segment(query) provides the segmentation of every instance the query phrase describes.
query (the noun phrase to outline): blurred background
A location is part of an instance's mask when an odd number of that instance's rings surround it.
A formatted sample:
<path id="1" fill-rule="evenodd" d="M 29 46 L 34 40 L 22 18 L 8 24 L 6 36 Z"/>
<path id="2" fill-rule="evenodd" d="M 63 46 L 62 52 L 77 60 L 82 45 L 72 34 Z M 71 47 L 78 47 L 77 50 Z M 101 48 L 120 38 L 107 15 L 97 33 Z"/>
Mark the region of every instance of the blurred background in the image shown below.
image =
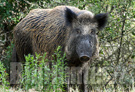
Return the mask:
<path id="1" fill-rule="evenodd" d="M 20 21 L 28 14 L 30 10 L 38 8 L 44 8 L 42 9 L 52 8 L 61 5 L 65 5 L 74 6 L 80 9 L 83 9 L 88 10 L 96 14 L 100 13 L 104 13 L 108 12 L 109 13 L 109 17 L 107 25 L 105 29 L 101 31 L 98 32 L 100 47 L 99 54 L 99 58 L 94 60 L 94 61 L 93 65 L 90 65 L 91 70 L 90 73 L 95 75 L 95 80 L 93 80 L 91 76 L 89 79 L 90 83 L 91 83 L 90 88 L 98 92 L 102 90 L 108 92 L 110 89 L 110 92 L 114 91 L 117 92 L 128 91 L 132 91 L 134 92 L 135 85 L 134 80 L 135 82 L 135 1 L 133 0 L 0 0 L 0 61 L 3 63 L 6 68 L 6 72 L 9 72 L 9 65 L 11 60 L 11 56 L 13 45 L 13 36 L 12 31 L 16 24 Z"/>

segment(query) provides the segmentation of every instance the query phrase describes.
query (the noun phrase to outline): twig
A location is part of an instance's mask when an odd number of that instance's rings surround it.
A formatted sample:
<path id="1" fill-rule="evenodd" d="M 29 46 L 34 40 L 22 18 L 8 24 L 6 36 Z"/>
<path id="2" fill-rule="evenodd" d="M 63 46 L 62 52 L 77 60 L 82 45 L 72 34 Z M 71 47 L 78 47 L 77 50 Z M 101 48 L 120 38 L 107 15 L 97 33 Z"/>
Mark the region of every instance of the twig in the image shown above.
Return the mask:
<path id="1" fill-rule="evenodd" d="M 106 82 L 105 86 L 105 88 L 108 84 L 113 78 L 113 77 L 107 70 L 107 73 L 112 77 Z"/>
<path id="2" fill-rule="evenodd" d="M 117 63 L 118 65 L 120 57 L 121 51 L 121 49 L 123 41 L 123 35 L 124 37 L 123 33 L 124 35 L 124 30 L 125 22 L 126 18 L 124 18 L 122 27 L 121 32 L 120 47 L 118 51 Z M 124 8 L 123 13 L 125 10 Z M 126 17 L 125 15 L 124 17 Z"/>

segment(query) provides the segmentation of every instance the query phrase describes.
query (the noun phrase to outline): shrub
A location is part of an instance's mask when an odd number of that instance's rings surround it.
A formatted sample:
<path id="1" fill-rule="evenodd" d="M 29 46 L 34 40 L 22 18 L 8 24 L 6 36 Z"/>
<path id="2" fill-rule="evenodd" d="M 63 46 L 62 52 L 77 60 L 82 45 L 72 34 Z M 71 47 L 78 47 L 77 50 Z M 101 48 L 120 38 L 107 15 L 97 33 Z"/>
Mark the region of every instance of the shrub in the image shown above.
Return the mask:
<path id="1" fill-rule="evenodd" d="M 0 85 L 0 89 L 3 89 L 1 91 L 5 92 L 7 88 L 8 90 L 9 86 L 8 88 L 9 85 L 9 82 L 7 81 L 8 75 L 7 71 L 6 73 L 6 68 L 5 68 L 3 63 L 0 61 L 0 84 L 3 84 L 1 85 Z"/>
<path id="2" fill-rule="evenodd" d="M 13 44 L 14 43 L 10 43 L 12 44 L 7 47 L 6 48 L 4 51 L 4 55 L 1 57 L 1 61 L 4 65 L 6 69 L 7 73 L 9 73 L 10 69 L 10 65 L 12 54 L 12 50 L 14 45 Z"/>
<path id="3" fill-rule="evenodd" d="M 21 83 L 22 83 L 24 89 L 27 90 L 34 88 L 35 90 L 42 91 L 50 92 L 55 90 L 56 91 L 61 90 L 65 90 L 63 89 L 63 85 L 65 82 L 65 76 L 66 78 L 64 71 L 64 69 L 66 69 L 64 62 L 65 60 L 65 54 L 61 56 L 61 54 L 60 47 L 58 47 L 53 56 L 53 60 L 50 60 L 46 59 L 46 53 L 42 56 L 41 56 L 38 54 L 34 55 L 37 57 L 35 59 L 34 56 L 29 54 L 28 56 L 25 56 L 26 62 L 24 65 L 24 69 L 23 69 L 24 71 L 22 73 Z M 53 64 L 52 65 L 50 69 L 49 63 Z"/>

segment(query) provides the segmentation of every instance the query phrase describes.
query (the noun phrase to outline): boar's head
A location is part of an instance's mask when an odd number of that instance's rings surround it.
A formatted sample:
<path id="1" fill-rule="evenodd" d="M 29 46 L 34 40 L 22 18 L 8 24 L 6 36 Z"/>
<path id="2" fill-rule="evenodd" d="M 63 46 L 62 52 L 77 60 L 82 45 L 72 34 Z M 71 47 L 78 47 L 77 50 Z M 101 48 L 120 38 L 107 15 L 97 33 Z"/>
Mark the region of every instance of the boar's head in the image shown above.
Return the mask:
<path id="1" fill-rule="evenodd" d="M 84 63 L 91 60 L 92 57 L 94 57 L 94 55 L 98 54 L 98 43 L 97 32 L 105 27 L 107 20 L 107 18 L 108 14 L 106 13 L 99 14 L 95 15 L 92 13 L 88 11 L 83 10 L 80 12 L 76 13 L 70 9 L 68 8 L 66 8 L 65 13 L 66 21 L 69 26 L 70 26 L 69 37 L 66 45 L 65 50 L 67 56 L 68 64 L 71 66 L 80 66 Z"/>

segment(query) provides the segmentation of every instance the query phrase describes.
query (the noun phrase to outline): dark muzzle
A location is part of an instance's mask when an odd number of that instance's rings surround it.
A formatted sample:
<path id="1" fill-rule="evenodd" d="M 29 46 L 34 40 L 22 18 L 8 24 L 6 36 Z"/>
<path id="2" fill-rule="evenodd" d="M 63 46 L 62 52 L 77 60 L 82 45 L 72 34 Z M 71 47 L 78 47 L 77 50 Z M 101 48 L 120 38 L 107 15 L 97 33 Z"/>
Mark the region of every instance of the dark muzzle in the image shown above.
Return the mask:
<path id="1" fill-rule="evenodd" d="M 92 45 L 90 43 L 90 39 L 87 37 L 83 37 L 80 39 L 79 40 L 76 46 L 76 50 L 78 57 L 79 58 L 81 62 L 85 62 L 89 61 L 92 56 Z"/>

